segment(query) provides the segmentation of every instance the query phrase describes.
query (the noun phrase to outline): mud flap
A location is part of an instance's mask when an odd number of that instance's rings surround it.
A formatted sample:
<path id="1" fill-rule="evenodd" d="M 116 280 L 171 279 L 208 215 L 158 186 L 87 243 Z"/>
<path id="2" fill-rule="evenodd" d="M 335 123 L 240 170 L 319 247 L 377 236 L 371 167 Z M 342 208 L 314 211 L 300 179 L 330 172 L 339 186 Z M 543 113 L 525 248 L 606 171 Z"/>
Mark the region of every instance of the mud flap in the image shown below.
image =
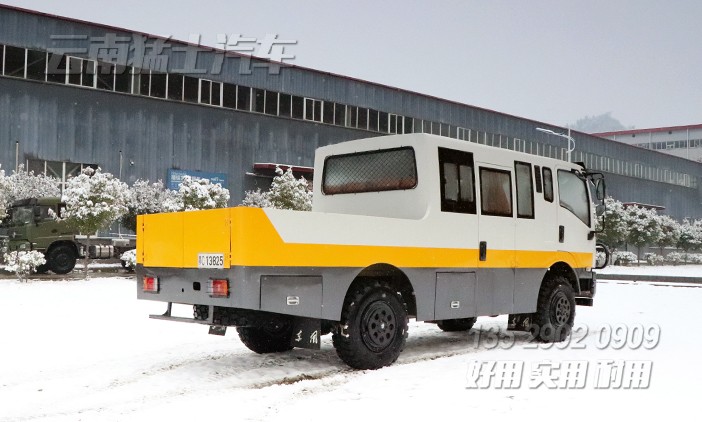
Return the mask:
<path id="1" fill-rule="evenodd" d="M 529 332 L 531 327 L 532 321 L 532 314 L 510 314 L 508 318 L 508 325 L 507 329 L 511 331 L 520 331 Z"/>
<path id="2" fill-rule="evenodd" d="M 313 349 L 320 349 L 321 337 L 321 320 L 317 319 L 301 317 L 294 317 L 292 324 L 292 331 L 291 346 L 300 348 Z"/>
<path id="3" fill-rule="evenodd" d="M 212 335 L 224 336 L 226 333 L 227 327 L 225 326 L 213 325 L 209 327 L 209 334 Z"/>

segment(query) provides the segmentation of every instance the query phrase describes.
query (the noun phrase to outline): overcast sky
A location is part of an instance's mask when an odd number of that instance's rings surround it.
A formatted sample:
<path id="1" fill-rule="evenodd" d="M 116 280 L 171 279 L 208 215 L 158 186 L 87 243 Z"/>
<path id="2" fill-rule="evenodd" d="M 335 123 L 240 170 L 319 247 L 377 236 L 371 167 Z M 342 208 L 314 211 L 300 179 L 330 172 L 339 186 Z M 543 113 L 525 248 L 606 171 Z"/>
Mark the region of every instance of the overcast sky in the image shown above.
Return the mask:
<path id="1" fill-rule="evenodd" d="M 97 1 L 2 0 L 7 4 L 184 40 L 192 34 L 201 34 L 203 44 L 215 44 L 218 34 L 238 34 L 259 38 L 274 32 L 282 39 L 298 41 L 285 52 L 295 54 L 294 64 L 368 80 L 563 126 L 585 117 L 609 112 L 624 125 L 642 128 L 702 123 L 702 0 L 598 0 L 576 1 L 551 0 L 469 1 L 379 1 L 281 0 L 271 1 L 233 0 L 148 2 L 141 0 Z"/>

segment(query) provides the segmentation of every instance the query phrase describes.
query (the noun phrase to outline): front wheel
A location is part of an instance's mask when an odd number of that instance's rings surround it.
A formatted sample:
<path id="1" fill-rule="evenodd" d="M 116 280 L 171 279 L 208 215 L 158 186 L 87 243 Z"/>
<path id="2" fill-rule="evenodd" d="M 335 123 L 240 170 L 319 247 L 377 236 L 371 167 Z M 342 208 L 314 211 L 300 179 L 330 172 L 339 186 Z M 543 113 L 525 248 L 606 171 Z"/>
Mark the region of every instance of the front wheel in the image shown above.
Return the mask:
<path id="1" fill-rule="evenodd" d="M 406 307 L 400 294 L 387 283 L 377 282 L 373 282 L 363 285 L 359 285 L 348 293 L 342 312 L 341 322 L 333 334 L 333 343 L 339 357 L 347 364 L 356 369 L 377 369 L 391 364 L 396 361 L 404 347 L 408 329 L 408 320 Z"/>
<path id="2" fill-rule="evenodd" d="M 543 342 L 560 342 L 565 340 L 571 332 L 573 326 L 575 315 L 575 298 L 573 290 L 569 282 L 565 277 L 559 276 L 555 276 L 546 280 L 542 286 L 538 297 L 537 310 L 533 315 L 532 335 L 536 338 Z"/>
<path id="3" fill-rule="evenodd" d="M 46 256 L 47 265 L 55 274 L 66 274 L 72 271 L 76 264 L 77 257 L 74 249 L 67 245 L 60 245 L 54 247 L 49 250 Z"/>

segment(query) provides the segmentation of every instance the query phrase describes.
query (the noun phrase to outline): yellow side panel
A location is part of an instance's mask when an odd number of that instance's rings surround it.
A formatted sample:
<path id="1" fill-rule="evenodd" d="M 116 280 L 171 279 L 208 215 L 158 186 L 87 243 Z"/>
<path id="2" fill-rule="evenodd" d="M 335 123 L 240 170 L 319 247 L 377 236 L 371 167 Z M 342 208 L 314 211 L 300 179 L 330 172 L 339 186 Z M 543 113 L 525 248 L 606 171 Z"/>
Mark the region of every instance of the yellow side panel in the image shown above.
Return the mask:
<path id="1" fill-rule="evenodd" d="M 214 210 L 195 211 L 180 213 L 183 217 L 183 267 L 188 268 L 198 268 L 198 255 L 202 253 L 224 254 L 224 268 L 230 268 L 230 209 L 212 209 Z"/>
<path id="2" fill-rule="evenodd" d="M 140 240 L 143 250 L 143 265 L 150 267 L 183 267 L 183 217 L 185 213 L 180 212 L 178 213 L 171 213 L 147 215 L 141 217 L 144 224 L 143 232 Z"/>

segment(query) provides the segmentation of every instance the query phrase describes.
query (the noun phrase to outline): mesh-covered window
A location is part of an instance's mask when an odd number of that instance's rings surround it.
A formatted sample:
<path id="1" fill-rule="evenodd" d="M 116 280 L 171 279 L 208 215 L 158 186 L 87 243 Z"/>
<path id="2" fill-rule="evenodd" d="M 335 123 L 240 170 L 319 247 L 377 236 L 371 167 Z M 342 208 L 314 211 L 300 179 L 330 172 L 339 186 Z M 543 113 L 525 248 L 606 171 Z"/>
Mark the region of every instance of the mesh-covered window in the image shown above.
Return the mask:
<path id="1" fill-rule="evenodd" d="M 328 157 L 325 161 L 322 189 L 324 194 L 331 195 L 336 194 L 370 192 L 411 189 L 417 186 L 417 174 L 414 150 L 409 147 L 333 156 Z"/>

